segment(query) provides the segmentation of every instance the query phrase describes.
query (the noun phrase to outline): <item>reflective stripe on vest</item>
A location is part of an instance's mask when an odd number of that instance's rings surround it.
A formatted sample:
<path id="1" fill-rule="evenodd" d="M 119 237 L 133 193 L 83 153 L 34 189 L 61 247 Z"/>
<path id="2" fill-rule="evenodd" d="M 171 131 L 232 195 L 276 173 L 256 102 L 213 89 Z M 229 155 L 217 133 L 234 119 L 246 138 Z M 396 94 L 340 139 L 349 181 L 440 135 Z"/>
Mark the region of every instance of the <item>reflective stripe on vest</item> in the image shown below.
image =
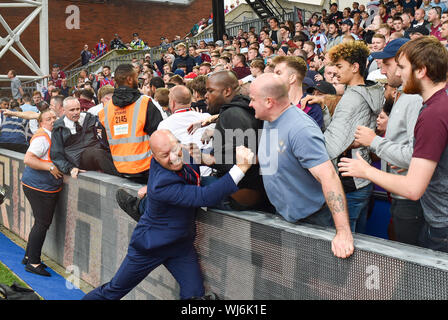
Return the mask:
<path id="1" fill-rule="evenodd" d="M 104 109 L 99 112 L 98 116 L 106 131 L 113 161 L 116 168 L 120 173 L 124 173 L 131 174 L 143 172 L 149 169 L 151 152 L 149 148 L 149 135 L 143 131 L 146 118 L 147 105 L 150 98 L 142 95 L 137 101 L 130 105 L 119 109 L 125 111 L 127 115 L 132 107 L 132 120 L 128 121 L 127 116 L 126 121 L 121 122 L 117 127 L 125 125 L 125 130 L 122 135 L 127 136 L 119 139 L 114 127 L 112 128 L 114 122 L 115 112 L 119 107 L 114 106 L 111 100 Z M 144 116 L 143 122 L 139 119 L 139 115 Z M 131 126 L 131 131 L 129 135 L 129 126 Z"/>

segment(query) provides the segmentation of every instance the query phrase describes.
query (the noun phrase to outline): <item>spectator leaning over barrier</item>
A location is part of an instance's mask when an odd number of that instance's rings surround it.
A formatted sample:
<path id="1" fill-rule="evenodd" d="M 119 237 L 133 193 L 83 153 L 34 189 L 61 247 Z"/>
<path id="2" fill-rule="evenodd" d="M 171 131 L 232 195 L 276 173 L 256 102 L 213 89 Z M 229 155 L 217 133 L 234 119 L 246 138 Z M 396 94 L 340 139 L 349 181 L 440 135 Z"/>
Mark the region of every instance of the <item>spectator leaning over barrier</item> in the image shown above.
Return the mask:
<path id="1" fill-rule="evenodd" d="M 113 175 L 119 175 L 113 163 L 110 152 L 107 148 L 106 134 L 95 116 L 89 113 L 81 113 L 80 103 L 75 97 L 68 97 L 63 102 L 64 116 L 60 118 L 54 123 L 51 140 L 52 140 L 51 158 L 60 171 L 66 174 L 70 174 L 73 178 L 77 178 L 78 174 L 87 170 L 100 170 L 105 173 Z M 101 137 L 103 141 L 101 143 L 98 136 L 98 130 L 101 130 Z"/>
<path id="2" fill-rule="evenodd" d="M 231 171 L 213 184 L 205 187 L 200 187 L 199 166 L 192 164 L 184 164 L 181 145 L 174 135 L 168 130 L 158 130 L 151 136 L 150 147 L 153 152 L 151 163 L 150 177 L 147 186 L 148 192 L 146 210 L 133 232 L 126 256 L 119 269 L 110 282 L 96 288 L 85 296 L 84 300 L 119 300 L 140 283 L 155 268 L 163 264 L 174 277 L 180 286 L 180 299 L 192 299 L 207 300 L 216 299 L 216 295 L 205 296 L 203 281 L 196 251 L 194 246 L 195 234 L 195 219 L 197 208 L 205 206 L 211 206 L 230 194 L 238 190 L 237 184 L 254 161 L 254 154 L 248 149 L 243 147 L 237 148 L 237 165 L 232 167 Z"/>
<path id="3" fill-rule="evenodd" d="M 446 210 L 448 199 L 447 195 L 448 185 L 447 173 L 448 153 L 448 115 L 446 108 L 448 101 L 447 83 L 448 61 L 448 50 L 434 37 L 422 37 L 411 41 L 403 45 L 397 53 L 395 57 L 398 66 L 396 75 L 401 77 L 404 86 L 403 92 L 409 94 L 420 94 L 423 99 L 423 107 L 418 117 L 414 132 L 415 143 L 411 161 L 406 175 L 398 175 L 378 170 L 372 167 L 357 154 L 357 159 L 342 158 L 339 164 L 339 169 L 343 176 L 352 176 L 367 179 L 393 193 L 415 201 L 420 199 L 425 220 L 425 225 L 420 232 L 418 240 L 419 245 L 430 249 L 448 252 L 448 214 Z"/>
<path id="4" fill-rule="evenodd" d="M 336 67 L 339 82 L 347 86 L 345 91 L 335 110 L 331 121 L 324 133 L 326 147 L 331 160 L 336 164 L 341 157 L 354 157 L 357 151 L 361 152 L 364 158 L 370 162 L 370 156 L 367 148 L 353 145 L 356 128 L 361 125 L 374 129 L 376 125 L 376 119 L 381 110 L 382 102 L 384 98 L 382 86 L 373 82 L 364 80 L 364 74 L 369 53 L 367 46 L 361 41 L 350 41 L 333 47 L 329 52 L 329 58 Z M 368 204 L 374 187 L 368 180 L 348 177 L 342 177 L 341 179 L 347 199 L 351 230 L 364 233 L 366 225 Z"/>
<path id="5" fill-rule="evenodd" d="M 141 183 L 147 183 L 151 152 L 149 148 L 149 137 L 156 130 L 158 125 L 163 118 L 159 110 L 154 104 L 150 96 L 142 95 L 138 88 L 138 77 L 137 73 L 131 64 L 121 64 L 116 69 L 114 74 L 117 86 L 115 90 L 111 101 L 103 107 L 105 108 L 99 111 L 98 116 L 101 123 L 105 128 L 107 135 L 114 164 L 118 172 L 125 177 L 129 178 Z"/>
<path id="6" fill-rule="evenodd" d="M 315 122 L 290 102 L 287 86 L 279 76 L 272 74 L 262 74 L 252 83 L 250 89 L 251 107 L 255 109 L 255 118 L 265 121 L 258 153 L 258 158 L 267 195 L 279 214 L 292 223 L 303 222 L 328 227 L 335 226 L 336 234 L 332 242 L 332 250 L 335 256 L 342 258 L 348 258 L 354 251 L 353 239 L 349 223 L 347 206 L 343 189 L 339 178 L 328 156 L 322 132 Z"/>
<path id="7" fill-rule="evenodd" d="M 422 98 L 416 94 L 409 94 L 403 93 L 402 83 L 402 79 L 396 75 L 397 67 L 395 56 L 400 47 L 408 41 L 409 39 L 401 38 L 392 41 L 385 47 L 383 51 L 371 53 L 374 59 L 382 59 L 382 63 L 381 72 L 387 76 L 387 82 L 390 87 L 397 89 L 397 93 L 391 113 L 390 113 L 386 132 L 384 137 L 377 136 L 372 129 L 362 126 L 358 127 L 355 134 L 355 141 L 368 148 L 382 159 L 382 170 L 391 173 L 405 175 L 406 171 L 394 169 L 394 166 L 399 168 L 408 169 L 412 156 L 414 144 L 414 129 L 417 118 L 422 107 Z M 418 237 L 424 222 L 423 215 L 423 210 L 419 200 L 414 201 L 405 198 L 391 192 L 392 203 L 390 208 L 393 221 L 394 232 L 396 240 L 402 242 L 413 245 L 418 245 Z"/>
<path id="8" fill-rule="evenodd" d="M 43 276 L 51 276 L 49 272 L 45 270 L 46 265 L 41 262 L 41 252 L 45 239 L 47 230 L 51 224 L 60 192 L 63 186 L 63 175 L 53 163 L 50 155 L 51 143 L 51 133 L 56 117 L 55 113 L 49 109 L 45 109 L 39 116 L 38 120 L 40 127 L 33 137 L 24 158 L 25 167 L 22 177 L 22 185 L 24 193 L 31 206 L 34 218 L 34 223 L 29 234 L 25 255 L 21 263 L 25 265 L 26 271 Z"/>

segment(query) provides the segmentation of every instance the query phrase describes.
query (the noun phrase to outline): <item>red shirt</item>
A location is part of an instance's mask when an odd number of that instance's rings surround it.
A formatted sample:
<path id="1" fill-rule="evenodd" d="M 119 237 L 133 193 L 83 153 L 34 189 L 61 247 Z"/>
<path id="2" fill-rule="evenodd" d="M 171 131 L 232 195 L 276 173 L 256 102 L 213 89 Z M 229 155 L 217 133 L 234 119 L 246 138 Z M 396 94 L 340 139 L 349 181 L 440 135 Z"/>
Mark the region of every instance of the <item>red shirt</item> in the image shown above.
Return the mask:
<path id="1" fill-rule="evenodd" d="M 422 158 L 438 162 L 448 143 L 448 86 L 445 86 L 445 88 L 440 90 L 435 93 L 424 103 L 420 114 L 417 120 L 414 130 L 415 143 L 414 147 L 413 158 Z"/>
<path id="2" fill-rule="evenodd" d="M 439 25 L 435 27 L 431 25 L 431 28 L 430 35 L 434 36 L 440 41 L 444 40 L 441 35 L 441 24 L 439 24 Z"/>

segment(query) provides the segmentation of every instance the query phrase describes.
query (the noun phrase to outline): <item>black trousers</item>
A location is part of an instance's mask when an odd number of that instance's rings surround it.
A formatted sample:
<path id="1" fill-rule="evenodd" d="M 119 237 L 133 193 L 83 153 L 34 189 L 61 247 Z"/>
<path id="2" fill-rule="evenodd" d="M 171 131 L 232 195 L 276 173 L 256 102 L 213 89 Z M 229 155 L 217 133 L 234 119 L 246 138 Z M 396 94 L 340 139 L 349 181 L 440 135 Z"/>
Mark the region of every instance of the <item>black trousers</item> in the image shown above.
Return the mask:
<path id="1" fill-rule="evenodd" d="M 404 199 L 392 199 L 391 207 L 390 208 L 396 240 L 397 241 L 412 245 L 418 245 L 418 239 L 423 227 L 425 223 L 422 207 L 419 200 L 415 201 Z"/>
<path id="2" fill-rule="evenodd" d="M 107 151 L 102 148 L 96 147 L 89 147 L 85 149 L 81 155 L 80 169 L 85 170 L 91 171 L 95 171 L 99 170 L 107 174 L 118 176 L 122 175 L 116 170 L 111 154 Z"/>
<path id="3" fill-rule="evenodd" d="M 39 264 L 41 260 L 41 252 L 46 236 L 47 231 L 51 225 L 55 209 L 60 192 L 54 193 L 49 193 L 38 191 L 22 185 L 26 197 L 30 203 L 33 213 L 35 219 L 34 224 L 30 232 L 28 239 L 25 256 L 27 256 L 30 264 Z"/>

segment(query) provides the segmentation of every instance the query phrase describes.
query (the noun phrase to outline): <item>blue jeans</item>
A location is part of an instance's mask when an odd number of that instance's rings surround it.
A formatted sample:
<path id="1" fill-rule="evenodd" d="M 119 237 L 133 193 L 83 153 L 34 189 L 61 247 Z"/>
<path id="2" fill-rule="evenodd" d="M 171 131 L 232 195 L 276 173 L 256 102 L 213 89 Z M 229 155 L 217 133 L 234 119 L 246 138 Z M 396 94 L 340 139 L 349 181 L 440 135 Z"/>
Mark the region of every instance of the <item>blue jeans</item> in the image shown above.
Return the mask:
<path id="1" fill-rule="evenodd" d="M 327 205 L 325 204 L 320 210 L 305 218 L 297 221 L 298 222 L 300 222 L 312 224 L 324 227 L 334 227 L 334 223 L 332 218 L 332 214 Z"/>
<path id="2" fill-rule="evenodd" d="M 426 248 L 438 251 L 447 252 L 448 254 L 448 227 L 442 228 L 436 228 L 432 227 L 425 221 L 424 225 L 421 231 L 419 238 L 419 245 Z"/>
<path id="3" fill-rule="evenodd" d="M 346 193 L 347 204 L 348 208 L 349 216 L 350 227 L 352 232 L 366 233 L 367 215 L 369 202 L 373 191 L 373 184 L 371 183 L 364 187 L 353 192 Z"/>

